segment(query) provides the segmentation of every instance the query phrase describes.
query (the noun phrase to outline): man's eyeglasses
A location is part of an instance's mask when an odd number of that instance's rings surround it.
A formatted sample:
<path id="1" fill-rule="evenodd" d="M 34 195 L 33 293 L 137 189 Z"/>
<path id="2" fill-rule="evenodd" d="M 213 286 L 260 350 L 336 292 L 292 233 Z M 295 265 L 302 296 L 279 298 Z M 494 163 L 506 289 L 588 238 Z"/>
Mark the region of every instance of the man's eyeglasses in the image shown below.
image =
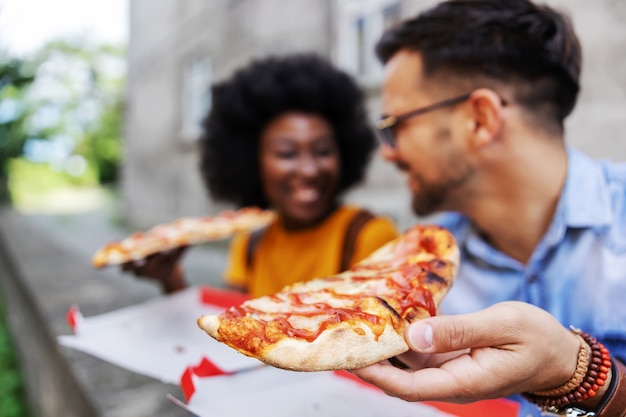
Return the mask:
<path id="1" fill-rule="evenodd" d="M 420 108 L 408 112 L 397 116 L 382 116 L 376 124 L 380 140 L 391 147 L 395 147 L 396 139 L 394 129 L 400 123 L 410 118 L 430 112 L 439 109 L 450 106 L 455 105 L 468 100 L 472 93 L 466 93 L 466 94 L 448 99 Z"/>

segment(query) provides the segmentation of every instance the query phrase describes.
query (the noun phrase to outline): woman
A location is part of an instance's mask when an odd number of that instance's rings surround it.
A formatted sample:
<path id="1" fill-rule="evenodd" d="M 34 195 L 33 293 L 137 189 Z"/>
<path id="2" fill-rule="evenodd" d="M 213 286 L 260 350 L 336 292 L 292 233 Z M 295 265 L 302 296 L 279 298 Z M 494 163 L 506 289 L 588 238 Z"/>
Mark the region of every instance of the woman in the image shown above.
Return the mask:
<path id="1" fill-rule="evenodd" d="M 205 122 L 201 142 L 201 171 L 210 194 L 214 199 L 229 202 L 239 207 L 252 206 L 274 209 L 278 215 L 276 221 L 260 231 L 235 237 L 231 244 L 225 278 L 226 283 L 255 297 L 276 292 L 286 285 L 299 281 L 336 273 L 362 259 L 383 244 L 397 236 L 396 228 L 388 219 L 374 216 L 355 206 L 345 205 L 341 202 L 341 194 L 362 179 L 369 159 L 375 147 L 375 140 L 368 124 L 361 91 L 350 77 L 315 55 L 294 55 L 258 60 L 238 71 L 229 79 L 214 86 L 212 109 Z M 170 264 L 161 269 L 174 272 L 164 283 L 167 292 L 185 286 L 177 260 L 182 250 L 172 254 Z"/>

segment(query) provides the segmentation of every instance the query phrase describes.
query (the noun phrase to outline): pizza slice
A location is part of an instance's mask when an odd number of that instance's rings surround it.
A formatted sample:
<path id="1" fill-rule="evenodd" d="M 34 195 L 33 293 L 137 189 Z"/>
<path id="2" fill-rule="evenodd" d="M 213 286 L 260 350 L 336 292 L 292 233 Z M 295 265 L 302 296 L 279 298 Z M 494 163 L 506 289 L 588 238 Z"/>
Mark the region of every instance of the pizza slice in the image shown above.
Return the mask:
<path id="1" fill-rule="evenodd" d="M 147 231 L 134 233 L 123 240 L 111 242 L 96 251 L 92 259 L 93 267 L 100 268 L 143 259 L 153 254 L 179 247 L 193 245 L 228 238 L 238 233 L 251 231 L 267 225 L 276 217 L 274 212 L 253 207 L 248 207 L 237 210 L 224 211 L 216 215 L 195 218 L 191 217 L 180 218 L 170 223 L 159 224 Z"/>
<path id="2" fill-rule="evenodd" d="M 437 307 L 453 283 L 458 269 L 459 252 L 451 232 L 437 226 L 419 225 L 410 229 L 397 239 L 385 245 L 350 270 L 335 275 L 294 284 L 272 295 L 249 300 L 218 315 L 201 316 L 197 324 L 212 337 L 247 355 L 279 368 L 300 371 L 318 371 L 360 368 L 408 351 L 404 338 L 405 327 L 413 321 L 435 315 Z"/>

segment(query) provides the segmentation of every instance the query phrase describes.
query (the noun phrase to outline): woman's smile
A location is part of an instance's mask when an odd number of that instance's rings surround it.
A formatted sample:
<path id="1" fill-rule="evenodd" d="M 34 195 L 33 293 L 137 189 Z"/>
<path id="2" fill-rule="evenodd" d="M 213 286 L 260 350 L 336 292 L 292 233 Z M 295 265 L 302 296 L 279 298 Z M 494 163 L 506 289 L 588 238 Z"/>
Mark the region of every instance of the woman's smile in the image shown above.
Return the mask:
<path id="1" fill-rule="evenodd" d="M 322 220 L 334 210 L 340 178 L 340 157 L 334 135 L 329 124 L 319 116 L 300 112 L 289 112 L 279 116 L 269 123 L 262 135 L 259 153 L 262 183 L 265 192 L 271 205 L 279 214 L 288 228 L 297 229 L 309 227 Z"/>

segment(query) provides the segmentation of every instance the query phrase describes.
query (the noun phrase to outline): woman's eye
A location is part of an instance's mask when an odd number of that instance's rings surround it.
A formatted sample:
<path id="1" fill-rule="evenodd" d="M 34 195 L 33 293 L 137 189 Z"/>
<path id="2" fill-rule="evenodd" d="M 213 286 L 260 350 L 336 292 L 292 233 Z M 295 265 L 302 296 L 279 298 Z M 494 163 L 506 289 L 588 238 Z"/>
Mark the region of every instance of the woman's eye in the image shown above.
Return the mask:
<path id="1" fill-rule="evenodd" d="M 281 150 L 277 151 L 276 150 L 275 154 L 278 158 L 285 159 L 291 159 L 297 157 L 297 153 L 293 151 Z"/>
<path id="2" fill-rule="evenodd" d="M 330 147 L 326 147 L 328 148 L 320 148 L 315 151 L 315 154 L 320 157 L 325 157 L 330 156 L 334 153 L 334 149 Z"/>

